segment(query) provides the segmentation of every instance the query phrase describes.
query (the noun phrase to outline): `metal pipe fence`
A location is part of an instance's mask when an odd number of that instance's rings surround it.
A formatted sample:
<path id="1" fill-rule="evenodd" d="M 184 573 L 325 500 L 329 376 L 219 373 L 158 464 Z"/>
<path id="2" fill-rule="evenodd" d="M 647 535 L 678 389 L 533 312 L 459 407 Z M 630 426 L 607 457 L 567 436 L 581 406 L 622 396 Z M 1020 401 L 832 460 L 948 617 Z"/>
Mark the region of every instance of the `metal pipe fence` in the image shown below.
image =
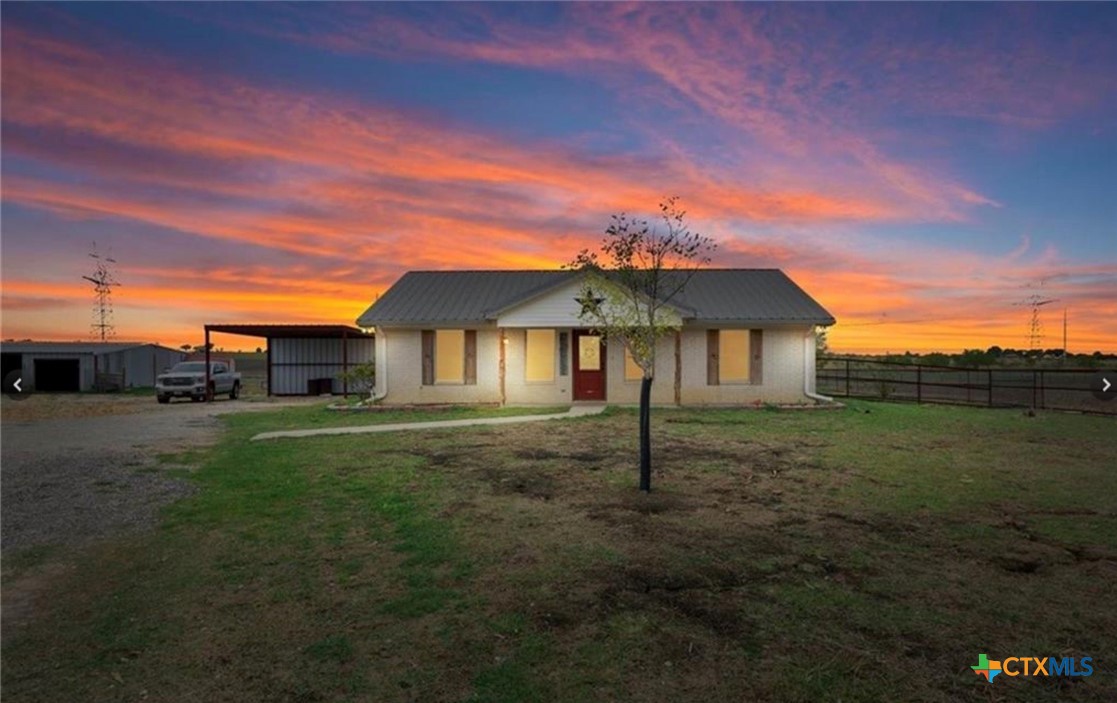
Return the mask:
<path id="1" fill-rule="evenodd" d="M 1095 397 L 1089 384 L 1097 369 L 1037 368 L 995 368 L 957 367 L 844 357 L 819 357 L 817 364 L 817 389 L 822 394 L 841 397 L 999 407 L 1021 407 L 1117 415 L 1117 402 L 1105 402 Z"/>

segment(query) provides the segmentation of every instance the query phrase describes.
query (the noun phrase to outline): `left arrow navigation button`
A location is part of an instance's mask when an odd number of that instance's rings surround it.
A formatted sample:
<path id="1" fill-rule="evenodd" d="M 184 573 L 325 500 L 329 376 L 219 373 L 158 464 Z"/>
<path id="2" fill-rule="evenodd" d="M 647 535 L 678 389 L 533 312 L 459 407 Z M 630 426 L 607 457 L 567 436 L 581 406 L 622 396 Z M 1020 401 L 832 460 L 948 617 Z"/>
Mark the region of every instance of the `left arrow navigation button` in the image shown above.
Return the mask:
<path id="1" fill-rule="evenodd" d="M 20 400 L 25 399 L 30 396 L 29 390 L 24 387 L 25 383 L 22 377 L 22 372 L 18 370 L 14 370 L 5 375 L 3 382 L 3 393 L 13 400 Z"/>

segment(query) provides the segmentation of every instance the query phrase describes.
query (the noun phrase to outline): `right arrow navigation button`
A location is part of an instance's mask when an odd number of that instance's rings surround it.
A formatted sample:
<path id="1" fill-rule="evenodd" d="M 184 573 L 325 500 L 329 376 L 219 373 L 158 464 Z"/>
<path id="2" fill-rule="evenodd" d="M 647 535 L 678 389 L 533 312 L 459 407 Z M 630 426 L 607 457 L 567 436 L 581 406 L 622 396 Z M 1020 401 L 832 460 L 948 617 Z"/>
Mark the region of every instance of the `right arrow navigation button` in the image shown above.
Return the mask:
<path id="1" fill-rule="evenodd" d="M 1117 373 L 1110 371 L 1103 371 L 1095 374 L 1091 380 L 1091 390 L 1094 396 L 1099 400 L 1104 401 L 1113 400 L 1117 395 Z"/>

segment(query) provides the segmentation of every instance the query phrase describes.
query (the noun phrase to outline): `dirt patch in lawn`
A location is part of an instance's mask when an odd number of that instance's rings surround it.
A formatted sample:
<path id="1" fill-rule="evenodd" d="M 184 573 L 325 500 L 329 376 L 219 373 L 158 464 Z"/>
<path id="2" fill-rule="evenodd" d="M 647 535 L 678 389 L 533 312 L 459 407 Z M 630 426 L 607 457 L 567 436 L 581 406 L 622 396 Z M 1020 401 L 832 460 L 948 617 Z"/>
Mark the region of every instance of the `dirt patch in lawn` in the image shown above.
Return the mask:
<path id="1" fill-rule="evenodd" d="M 604 647 L 619 657 L 632 656 L 627 646 L 638 641 L 643 650 L 632 665 L 649 675 L 636 684 L 628 677 L 626 695 L 645 699 L 694 693 L 679 680 L 703 681 L 710 671 L 736 671 L 745 657 L 767 656 L 773 674 L 745 677 L 776 698 L 785 683 L 801 697 L 815 684 L 796 679 L 794 662 L 806 652 L 824 662 L 837 645 L 855 653 L 869 641 L 899 642 L 896 664 L 918 668 L 921 676 L 946 680 L 929 661 L 954 657 L 961 624 L 951 613 L 970 612 L 966 633 L 997 629 L 998 613 L 974 610 L 970 585 L 981 582 L 1024 593 L 1075 579 L 1073 550 L 1030 537 L 984 514 L 1000 551 L 990 550 L 988 540 L 959 540 L 978 514 L 950 518 L 925 510 L 908 513 L 862 505 L 852 510 L 842 491 L 867 477 L 895 492 L 903 491 L 911 477 L 877 478 L 870 463 L 848 470 L 843 461 L 824 458 L 832 444 L 825 438 L 755 436 L 745 428 L 756 425 L 752 415 L 739 429 L 728 431 L 725 423 L 664 423 L 654 436 L 653 493 L 637 492 L 636 430 L 617 417 L 603 420 L 590 439 L 578 422 L 548 426 L 546 433 L 525 425 L 488 430 L 485 457 L 468 452 L 442 466 L 476 482 L 468 504 L 455 509 L 472 550 L 488 554 L 497 570 L 480 570 L 473 589 L 485 595 L 492 613 L 522 612 L 530 630 L 560 642 L 579 639 L 589 629 L 611 642 Z M 857 684 L 832 684 L 851 699 L 893 689 L 885 678 L 867 677 Z M 819 620 L 844 624 L 823 637 L 817 634 Z M 732 690 L 747 697 L 751 685 L 738 681 Z M 838 674 L 819 669 L 819 682 Z M 913 438 L 905 447 L 922 447 L 922 438 Z M 939 438 L 954 453 L 958 443 Z M 782 676 L 795 682 L 771 683 Z"/>

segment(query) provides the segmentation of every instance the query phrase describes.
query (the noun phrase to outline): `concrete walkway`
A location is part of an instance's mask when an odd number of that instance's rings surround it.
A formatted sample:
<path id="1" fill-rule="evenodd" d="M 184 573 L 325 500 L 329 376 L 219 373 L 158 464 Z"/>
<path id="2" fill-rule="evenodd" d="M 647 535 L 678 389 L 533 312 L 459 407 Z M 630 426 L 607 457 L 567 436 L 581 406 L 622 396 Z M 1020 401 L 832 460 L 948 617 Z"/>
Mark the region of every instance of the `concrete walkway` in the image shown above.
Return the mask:
<path id="1" fill-rule="evenodd" d="M 267 432 L 252 436 L 251 441 L 285 438 L 296 438 L 326 435 L 344 435 L 464 427 L 470 426 L 511 424 L 559 419 L 564 419 L 596 415 L 604 411 L 606 405 L 578 405 L 570 408 L 567 412 L 555 414 L 513 416 L 498 417 L 369 425 Z"/>

